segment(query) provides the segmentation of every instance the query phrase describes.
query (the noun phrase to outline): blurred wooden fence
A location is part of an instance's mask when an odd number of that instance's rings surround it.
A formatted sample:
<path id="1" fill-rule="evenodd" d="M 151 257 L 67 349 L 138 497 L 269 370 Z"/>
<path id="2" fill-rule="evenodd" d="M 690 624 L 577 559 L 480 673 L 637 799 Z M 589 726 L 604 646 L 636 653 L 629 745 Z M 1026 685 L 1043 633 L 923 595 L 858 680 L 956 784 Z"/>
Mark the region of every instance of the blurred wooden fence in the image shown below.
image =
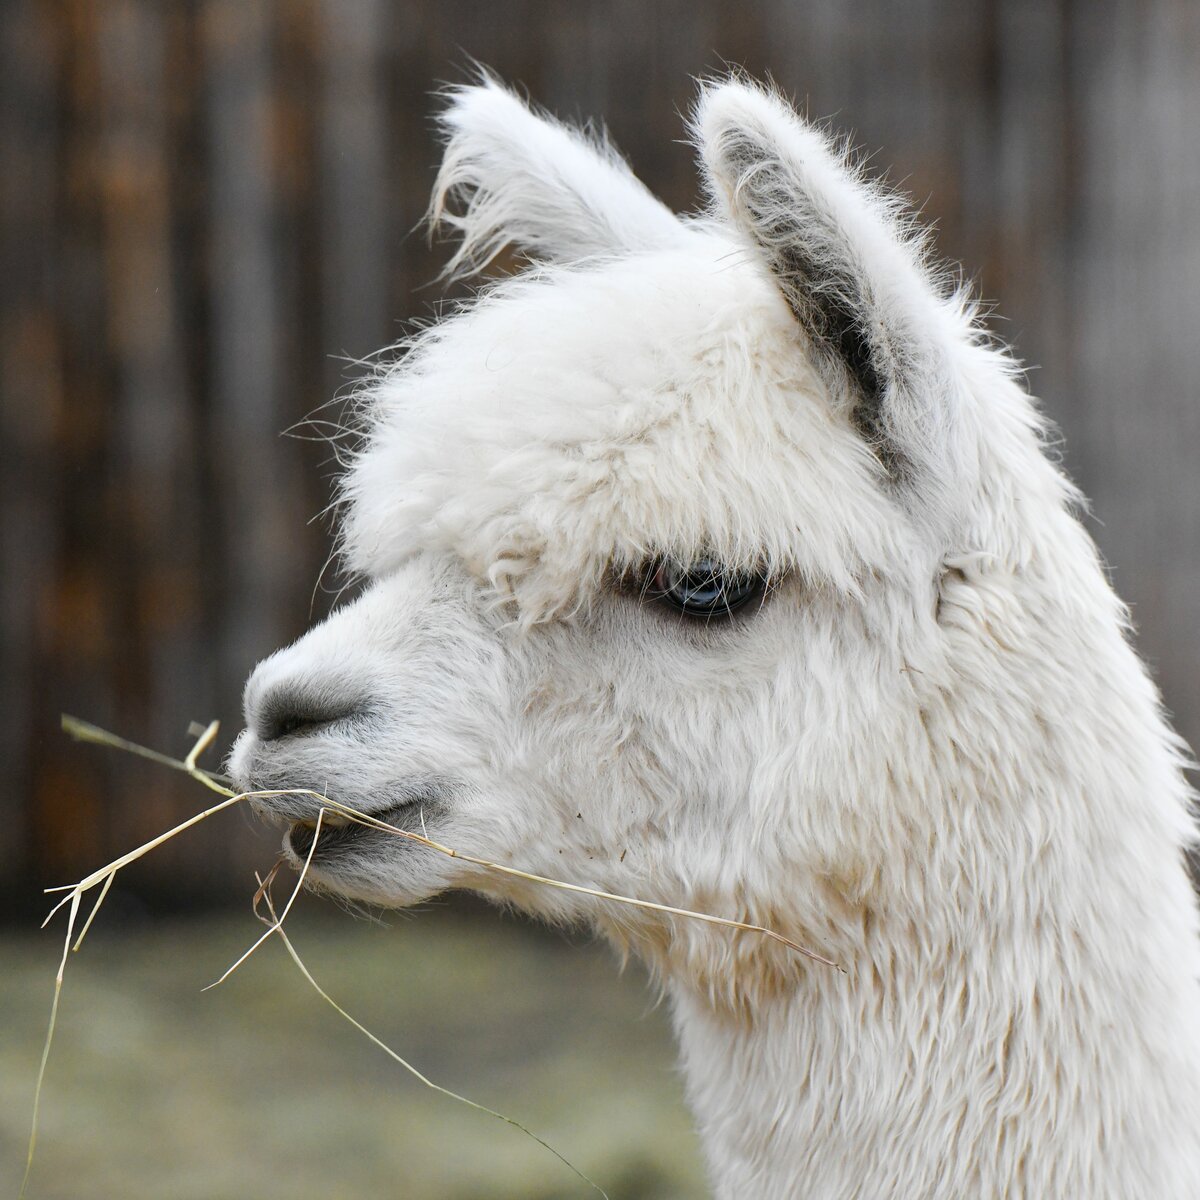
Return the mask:
<path id="1" fill-rule="evenodd" d="M 0 871 L 8 889 L 64 880 L 159 830 L 200 801 L 192 786 L 126 760 L 66 743 L 56 725 L 65 709 L 162 748 L 184 750 L 188 720 L 221 716 L 230 735 L 238 728 L 240 682 L 257 658 L 305 629 L 329 538 L 321 523 L 305 524 L 327 502 L 328 448 L 278 435 L 332 396 L 353 371 L 346 363 L 394 339 L 402 319 L 428 310 L 440 255 L 409 234 L 424 209 L 436 156 L 429 125 L 430 90 L 477 57 L 566 117 L 601 116 L 650 186 L 679 209 L 695 202 L 691 155 L 678 141 L 695 74 L 734 61 L 776 80 L 857 137 L 938 222 L 942 253 L 963 262 L 1006 318 L 995 325 L 1037 369 L 1032 384 L 1066 432 L 1066 463 L 1096 502 L 1097 534 L 1142 630 L 1142 643 L 1186 735 L 1200 740 L 1200 405 L 1200 6 L 1192 0 L 904 0 L 809 0 L 533 3 L 516 0 L 8 0 L 0 11 L 0 354 L 4 408 L 0 455 L 0 760 L 5 766 Z M 271 853 L 246 825 L 232 820 L 161 852 L 137 879 L 183 896 L 225 893 Z M 318 589 L 310 611 L 320 616 L 331 600 Z"/>

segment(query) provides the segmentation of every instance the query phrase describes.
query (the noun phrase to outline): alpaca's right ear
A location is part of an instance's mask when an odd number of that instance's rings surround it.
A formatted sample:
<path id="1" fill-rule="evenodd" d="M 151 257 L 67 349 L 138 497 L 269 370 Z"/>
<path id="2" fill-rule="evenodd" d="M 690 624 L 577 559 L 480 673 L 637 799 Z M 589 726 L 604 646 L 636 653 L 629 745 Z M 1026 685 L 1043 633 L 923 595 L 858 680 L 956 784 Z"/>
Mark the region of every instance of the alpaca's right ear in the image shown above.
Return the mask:
<path id="1" fill-rule="evenodd" d="M 942 357 L 947 309 L 927 269 L 920 240 L 909 233 L 897 203 L 863 179 L 822 133 L 804 121 L 776 92 L 733 79 L 708 86 L 702 92 L 693 127 L 713 197 L 734 225 L 750 238 L 803 330 L 835 396 L 845 396 L 849 418 L 905 496 L 916 496 L 915 510 L 927 511 L 930 499 L 946 486 L 952 473 L 957 412 Z"/>
<path id="2" fill-rule="evenodd" d="M 480 270 L 508 244 L 553 261 L 566 262 L 669 244 L 680 237 L 682 226 L 673 213 L 647 190 L 603 136 L 589 136 L 535 111 L 490 76 L 484 74 L 480 84 L 453 89 L 439 121 L 447 142 L 429 213 L 430 224 L 455 228 L 463 239 L 446 271 L 450 274 Z"/>

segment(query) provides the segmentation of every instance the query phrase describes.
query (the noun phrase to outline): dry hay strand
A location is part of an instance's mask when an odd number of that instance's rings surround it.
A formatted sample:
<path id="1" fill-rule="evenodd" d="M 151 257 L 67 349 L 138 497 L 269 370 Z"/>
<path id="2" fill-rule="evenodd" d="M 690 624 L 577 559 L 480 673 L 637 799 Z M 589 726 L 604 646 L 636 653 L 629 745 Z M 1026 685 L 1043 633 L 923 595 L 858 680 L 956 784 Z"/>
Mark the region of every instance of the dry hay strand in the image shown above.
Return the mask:
<path id="1" fill-rule="evenodd" d="M 805 957 L 841 971 L 837 963 L 767 927 L 604 891 L 542 876 L 468 854 L 420 834 L 406 831 L 308 788 L 237 792 L 226 786 L 227 778 L 199 767 L 198 759 L 215 741 L 220 725 L 215 721 L 204 727 L 192 726 L 198 738 L 185 759 L 180 760 L 119 737 L 91 723 L 63 714 L 62 729 L 77 740 L 118 749 L 183 772 L 223 799 L 72 884 L 47 889 L 47 893 L 64 893 L 42 923 L 43 929 L 62 907 L 69 908 L 63 950 L 56 976 L 50 1016 L 35 1088 L 27 1162 L 18 1200 L 25 1197 L 35 1155 L 43 1084 L 56 1024 L 68 954 L 79 950 L 119 871 L 173 838 L 218 813 L 245 801 L 297 794 L 318 802 L 315 837 L 286 904 L 278 912 L 270 891 L 283 860 L 276 863 L 265 877 L 255 874 L 258 887 L 251 904 L 255 914 L 268 928 L 207 990 L 222 983 L 240 967 L 272 936 L 278 936 L 302 976 L 326 1003 L 426 1087 L 510 1125 L 538 1143 L 607 1200 L 607 1194 L 559 1152 L 516 1120 L 433 1082 L 335 1002 L 310 973 L 284 929 L 284 923 L 303 886 L 326 814 L 336 813 L 352 821 L 418 843 L 437 852 L 503 875 L 604 900 L 754 934 L 776 941 Z M 77 937 L 74 932 L 84 895 L 98 887 L 99 892 Z"/>

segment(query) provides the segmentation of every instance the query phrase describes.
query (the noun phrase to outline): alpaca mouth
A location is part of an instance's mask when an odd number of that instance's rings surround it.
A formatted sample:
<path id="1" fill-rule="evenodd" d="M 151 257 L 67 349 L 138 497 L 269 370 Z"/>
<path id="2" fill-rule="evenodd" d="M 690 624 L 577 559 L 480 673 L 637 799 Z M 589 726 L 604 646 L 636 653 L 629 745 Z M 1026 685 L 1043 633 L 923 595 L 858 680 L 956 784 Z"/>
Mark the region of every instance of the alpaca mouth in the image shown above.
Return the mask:
<path id="1" fill-rule="evenodd" d="M 296 860 L 317 862 L 353 853 L 388 842 L 395 844 L 409 841 L 394 832 L 361 822 L 339 813 L 326 811 L 321 818 L 319 836 L 316 820 L 302 820 L 291 823 L 285 837 L 285 847 Z M 388 809 L 365 814 L 375 821 L 408 832 L 420 830 L 433 805 L 432 798 L 427 796 L 404 801 Z"/>

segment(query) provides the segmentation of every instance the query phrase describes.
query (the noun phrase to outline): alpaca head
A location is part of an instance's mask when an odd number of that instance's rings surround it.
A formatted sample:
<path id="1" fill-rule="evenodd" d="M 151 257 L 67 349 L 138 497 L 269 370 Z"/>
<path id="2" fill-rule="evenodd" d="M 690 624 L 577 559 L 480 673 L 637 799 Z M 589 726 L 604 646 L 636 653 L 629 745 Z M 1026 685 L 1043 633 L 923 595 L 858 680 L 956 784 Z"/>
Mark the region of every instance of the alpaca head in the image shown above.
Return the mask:
<path id="1" fill-rule="evenodd" d="M 448 140 L 433 213 L 461 234 L 456 266 L 479 266 L 508 243 L 527 251 L 535 263 L 413 339 L 400 363 L 379 372 L 362 394 L 363 441 L 342 482 L 341 548 L 362 592 L 296 643 L 260 663 L 246 687 L 246 727 L 232 760 L 244 788 L 310 788 L 476 856 L 592 887 L 786 926 L 837 952 L 839 909 L 884 879 L 900 843 L 923 836 L 919 816 L 897 804 L 894 771 L 917 724 L 919 680 L 936 678 L 947 653 L 939 609 L 976 550 L 1019 559 L 1026 551 L 1022 488 L 1062 508 L 1062 483 L 1039 453 L 1036 421 L 1004 357 L 976 336 L 968 306 L 937 284 L 895 205 L 775 95 L 738 81 L 704 88 L 692 129 L 711 203 L 703 217 L 679 219 L 655 201 L 608 146 L 555 124 L 488 80 L 454 94 L 442 119 Z M 553 918 L 587 919 L 651 952 L 694 936 L 585 897 L 518 882 L 367 828 L 325 829 L 311 860 L 310 878 L 332 891 L 388 905 L 414 903 L 450 887 L 473 889 Z M 260 803 L 283 824 L 293 857 L 309 848 L 316 801 L 286 795 Z"/>

